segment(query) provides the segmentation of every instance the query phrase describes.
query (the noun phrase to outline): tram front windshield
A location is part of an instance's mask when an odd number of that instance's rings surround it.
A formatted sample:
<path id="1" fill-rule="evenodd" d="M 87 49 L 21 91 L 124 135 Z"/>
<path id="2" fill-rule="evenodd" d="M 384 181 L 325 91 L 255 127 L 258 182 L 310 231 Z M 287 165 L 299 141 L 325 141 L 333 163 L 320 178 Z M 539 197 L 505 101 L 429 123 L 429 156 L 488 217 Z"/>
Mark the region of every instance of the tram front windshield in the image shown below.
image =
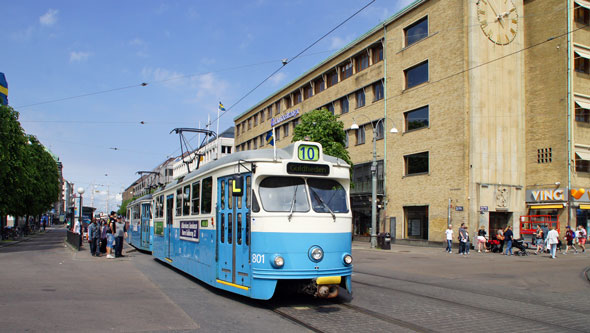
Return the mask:
<path id="1" fill-rule="evenodd" d="M 310 211 L 310 206 L 309 201 L 311 197 L 313 211 L 320 213 L 344 213 L 348 212 L 346 197 L 346 192 L 342 186 L 336 181 L 329 179 L 312 178 L 306 179 L 298 177 L 268 177 L 261 182 L 258 191 L 261 203 L 264 210 L 270 212 L 306 212 Z"/>

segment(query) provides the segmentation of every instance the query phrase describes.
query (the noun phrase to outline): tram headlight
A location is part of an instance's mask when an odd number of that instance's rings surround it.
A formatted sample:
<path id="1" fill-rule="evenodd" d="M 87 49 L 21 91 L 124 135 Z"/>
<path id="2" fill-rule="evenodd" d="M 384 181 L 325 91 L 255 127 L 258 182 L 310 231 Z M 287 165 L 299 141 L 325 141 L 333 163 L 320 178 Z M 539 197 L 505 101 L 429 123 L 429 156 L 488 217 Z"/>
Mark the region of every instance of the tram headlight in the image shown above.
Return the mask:
<path id="1" fill-rule="evenodd" d="M 316 262 L 318 262 L 322 260 L 324 255 L 324 253 L 321 247 L 317 246 L 312 246 L 309 251 L 309 255 L 310 259 Z"/>
<path id="2" fill-rule="evenodd" d="M 272 266 L 276 268 L 280 268 L 284 266 L 284 258 L 282 256 L 278 255 L 276 255 L 273 260 L 272 262 Z"/>
<path id="3" fill-rule="evenodd" d="M 343 261 L 345 265 L 349 265 L 352 264 L 353 258 L 350 254 L 349 255 L 348 253 L 343 256 Z"/>

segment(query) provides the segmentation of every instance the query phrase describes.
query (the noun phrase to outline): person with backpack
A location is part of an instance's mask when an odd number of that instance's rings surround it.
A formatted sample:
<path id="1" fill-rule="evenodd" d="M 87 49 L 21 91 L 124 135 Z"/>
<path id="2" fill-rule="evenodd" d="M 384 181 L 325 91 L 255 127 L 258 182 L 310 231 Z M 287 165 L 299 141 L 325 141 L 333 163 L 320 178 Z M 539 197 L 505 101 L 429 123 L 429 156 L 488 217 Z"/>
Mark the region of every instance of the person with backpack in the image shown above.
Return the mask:
<path id="1" fill-rule="evenodd" d="M 575 238 L 575 234 L 571 229 L 569 225 L 567 226 L 566 227 L 566 232 L 565 236 L 566 244 L 566 250 L 562 253 L 565 255 L 566 255 L 570 247 L 572 247 L 577 255 L 577 249 L 573 243 Z"/>

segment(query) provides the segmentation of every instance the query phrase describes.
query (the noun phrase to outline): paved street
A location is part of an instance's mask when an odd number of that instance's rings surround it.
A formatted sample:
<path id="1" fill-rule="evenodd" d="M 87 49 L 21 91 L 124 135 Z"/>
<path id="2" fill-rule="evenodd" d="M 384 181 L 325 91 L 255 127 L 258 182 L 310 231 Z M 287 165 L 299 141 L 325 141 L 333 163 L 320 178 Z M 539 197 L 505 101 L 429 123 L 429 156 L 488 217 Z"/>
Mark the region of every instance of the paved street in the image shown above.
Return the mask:
<path id="1" fill-rule="evenodd" d="M 364 331 L 379 332 L 443 332 L 461 329 L 465 331 L 512 328 L 517 331 L 576 332 L 589 331 L 590 315 L 590 284 L 583 272 L 590 267 L 590 254 L 560 256 L 554 261 L 546 255 L 522 257 L 473 253 L 468 256 L 447 254 L 441 249 L 394 245 L 391 251 L 370 250 L 365 243 L 354 243 L 355 271 L 353 278 L 354 297 L 342 297 L 335 301 L 323 301 L 302 297 L 282 296 L 267 302 L 255 301 L 214 289 L 160 263 L 149 256 L 127 247 L 127 257 L 114 260 L 91 257 L 87 251 L 76 252 L 64 244 L 65 230 L 52 228 L 48 233 L 35 236 L 24 242 L 0 248 L 1 281 L 0 294 L 0 327 L 3 332 L 24 331 L 104 331 L 127 332 L 149 331 L 162 332 L 190 331 L 211 332 L 224 331 L 291 332 L 313 331 L 320 332 Z"/>

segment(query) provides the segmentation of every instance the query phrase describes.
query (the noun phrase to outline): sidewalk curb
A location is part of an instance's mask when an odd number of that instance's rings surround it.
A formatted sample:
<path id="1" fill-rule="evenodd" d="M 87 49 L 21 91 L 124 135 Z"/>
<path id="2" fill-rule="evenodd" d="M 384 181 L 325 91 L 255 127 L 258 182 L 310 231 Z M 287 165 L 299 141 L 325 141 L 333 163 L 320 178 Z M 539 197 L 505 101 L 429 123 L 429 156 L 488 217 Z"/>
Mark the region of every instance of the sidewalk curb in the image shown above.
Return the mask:
<path id="1" fill-rule="evenodd" d="M 0 248 L 5 247 L 11 246 L 22 242 L 27 241 L 34 237 L 41 235 L 40 233 L 34 233 L 36 234 L 24 237 L 23 238 L 18 240 L 5 243 L 0 243 Z M 48 233 L 50 231 L 45 231 L 45 233 Z"/>

